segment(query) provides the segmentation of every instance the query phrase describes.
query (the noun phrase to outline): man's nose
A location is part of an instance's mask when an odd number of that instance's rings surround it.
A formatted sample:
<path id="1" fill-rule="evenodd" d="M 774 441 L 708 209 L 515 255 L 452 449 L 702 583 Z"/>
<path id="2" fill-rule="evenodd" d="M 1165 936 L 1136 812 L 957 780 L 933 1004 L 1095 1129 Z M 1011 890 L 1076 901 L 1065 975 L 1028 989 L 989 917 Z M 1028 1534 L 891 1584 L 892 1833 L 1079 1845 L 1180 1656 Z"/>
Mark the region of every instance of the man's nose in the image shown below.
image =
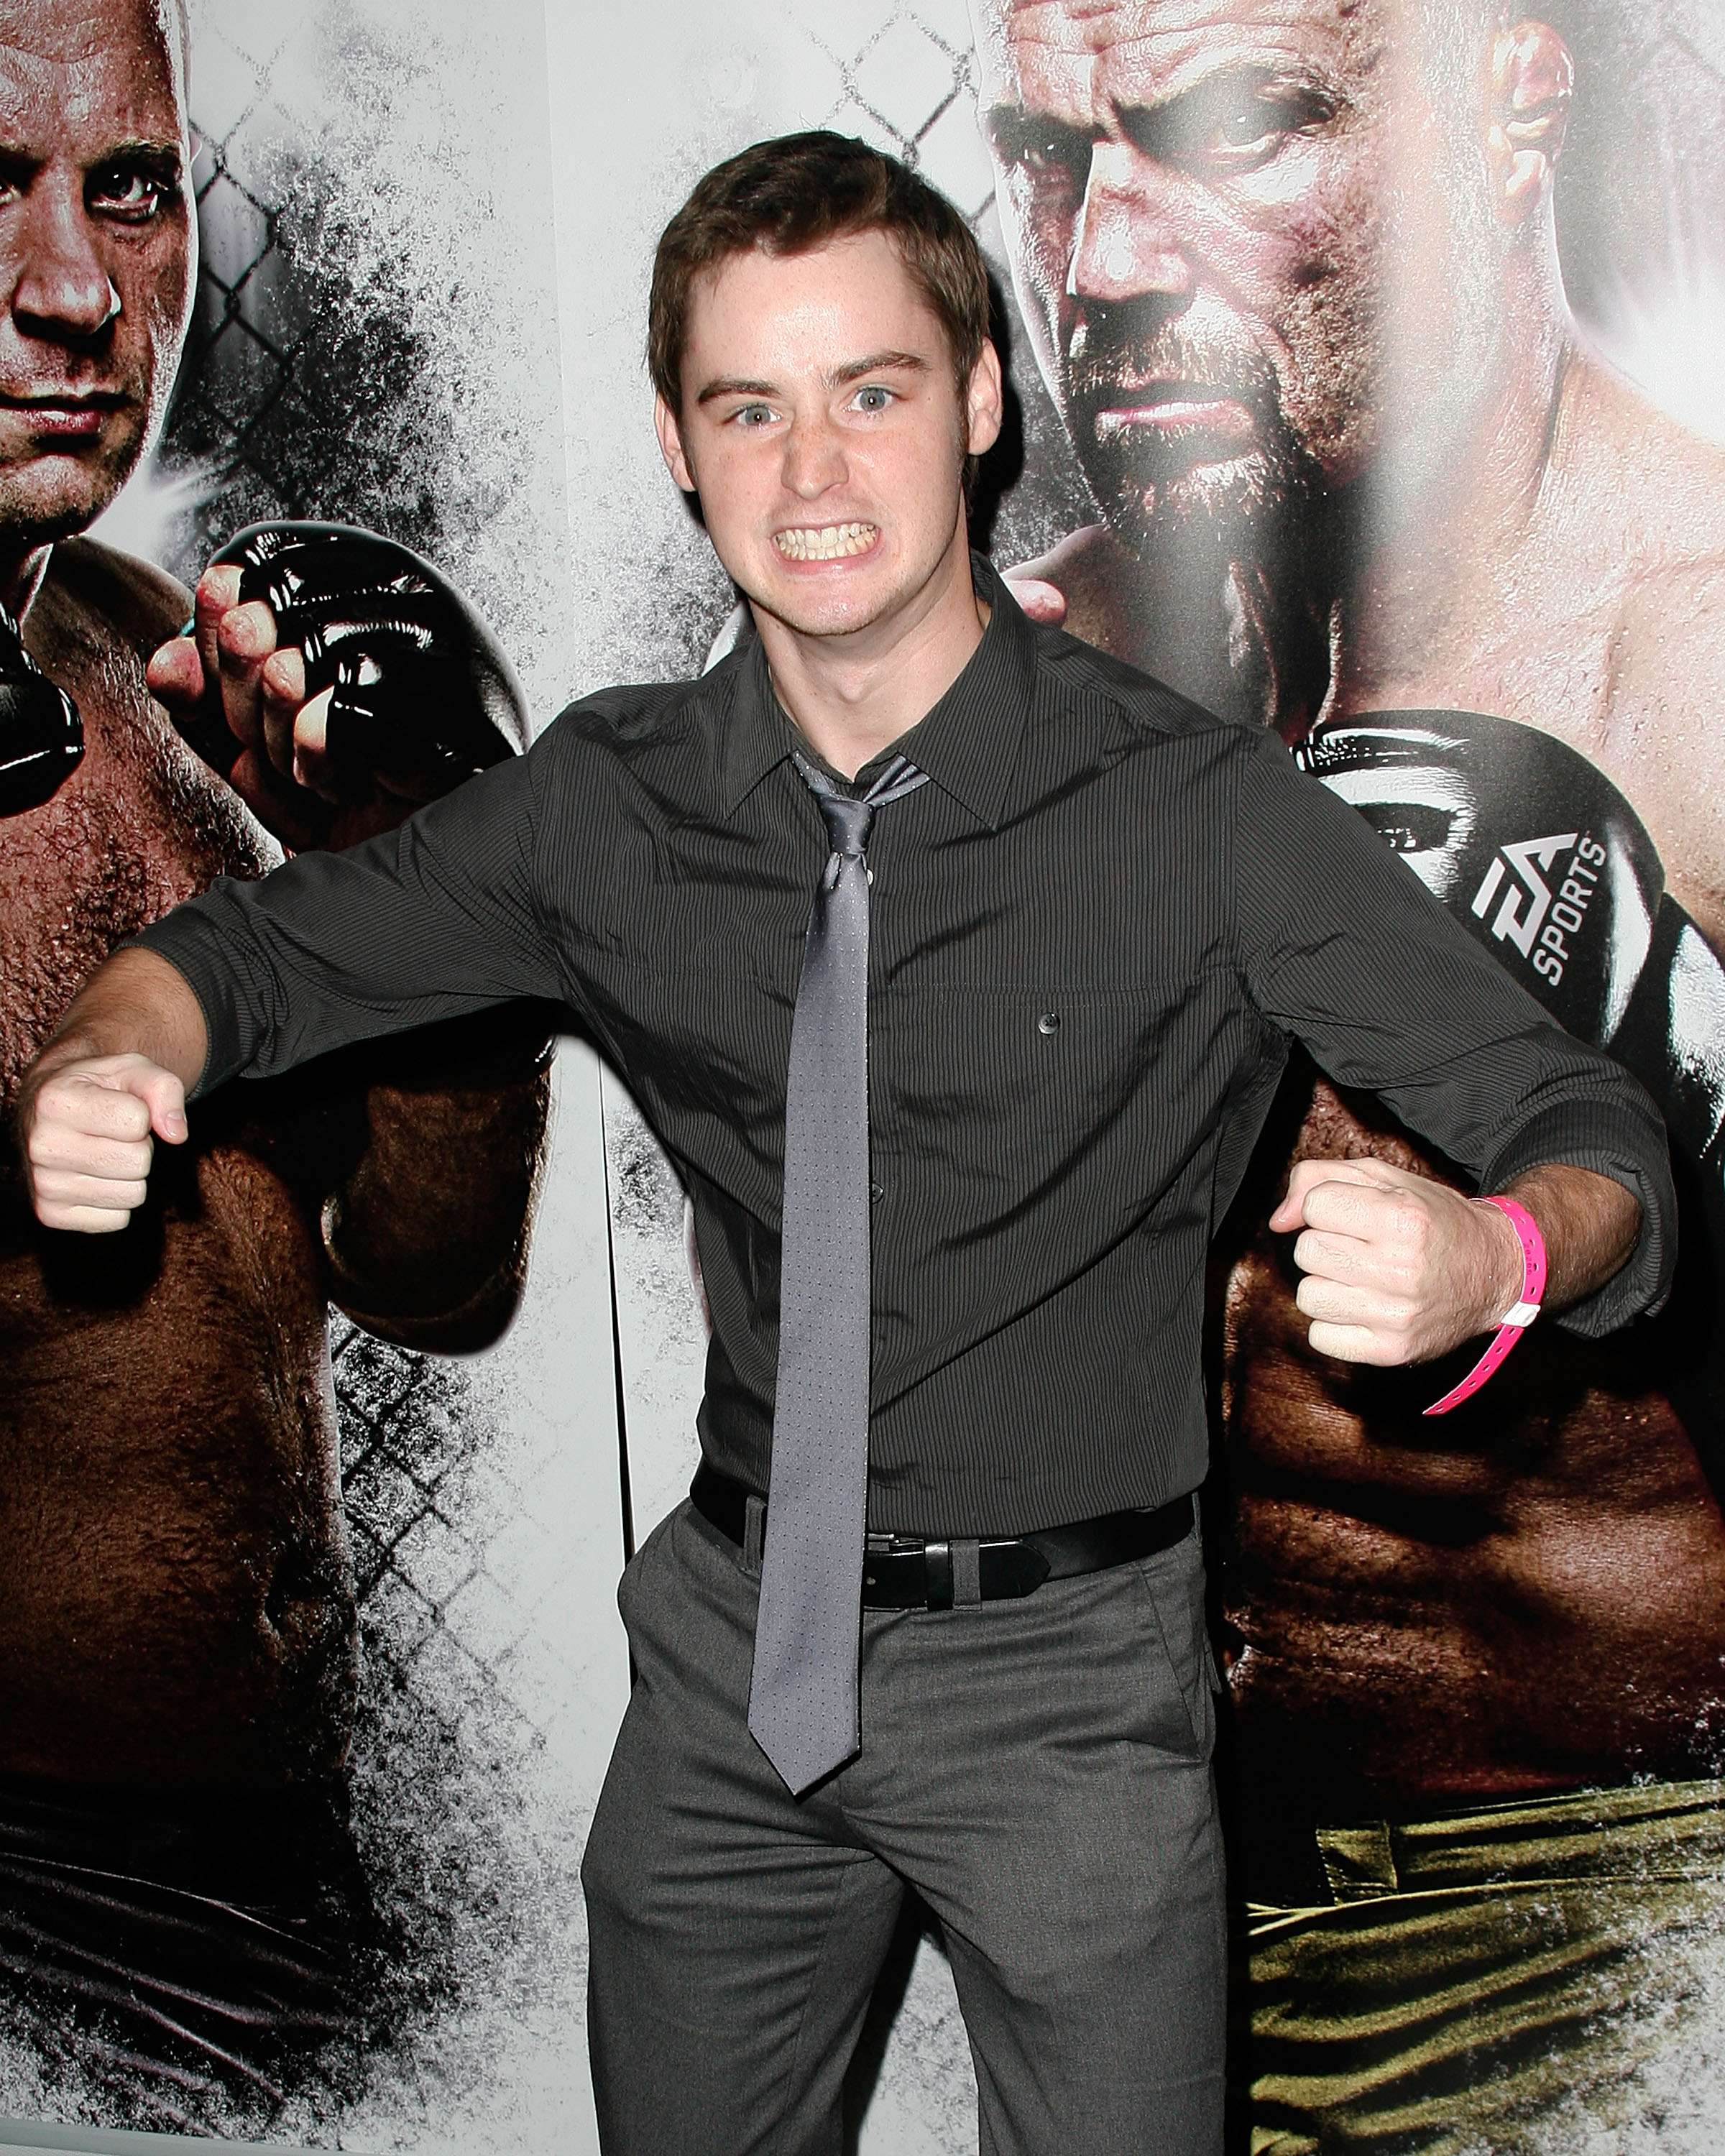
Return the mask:
<path id="1" fill-rule="evenodd" d="M 17 224 L 11 306 L 18 326 L 37 335 L 74 341 L 93 339 L 119 314 L 121 299 L 101 254 L 76 181 L 71 175 L 64 182 L 44 172 L 28 187 Z"/>
<path id="2" fill-rule="evenodd" d="M 814 498 L 847 477 L 847 467 L 840 434 L 823 413 L 794 418 L 785 437 L 783 475 L 786 488 L 804 500 Z"/>
<path id="3" fill-rule="evenodd" d="M 1127 144 L 1103 141 L 1095 145 L 1068 275 L 1068 291 L 1073 297 L 1112 304 L 1153 295 L 1183 299 L 1192 291 L 1193 271 L 1174 214 L 1172 178 L 1150 158 Z"/>

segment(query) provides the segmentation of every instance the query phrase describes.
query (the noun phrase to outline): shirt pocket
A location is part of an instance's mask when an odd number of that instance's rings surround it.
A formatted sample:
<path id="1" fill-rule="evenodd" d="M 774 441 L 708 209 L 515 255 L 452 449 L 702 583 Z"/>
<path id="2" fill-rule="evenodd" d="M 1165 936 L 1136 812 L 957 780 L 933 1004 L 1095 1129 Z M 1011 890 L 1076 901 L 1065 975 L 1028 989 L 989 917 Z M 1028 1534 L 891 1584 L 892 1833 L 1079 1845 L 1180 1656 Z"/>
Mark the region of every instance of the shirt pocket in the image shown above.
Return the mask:
<path id="1" fill-rule="evenodd" d="M 909 1147 L 921 1168 L 948 1172 L 978 1214 L 1021 1206 L 1028 1195 L 1070 1185 L 1110 1218 L 1142 1208 L 1209 1138 L 1236 1053 L 1224 978 L 1217 974 L 1122 988 L 1065 985 L 896 988 L 876 1000 L 870 1019 L 870 1098 L 877 1142 Z"/>

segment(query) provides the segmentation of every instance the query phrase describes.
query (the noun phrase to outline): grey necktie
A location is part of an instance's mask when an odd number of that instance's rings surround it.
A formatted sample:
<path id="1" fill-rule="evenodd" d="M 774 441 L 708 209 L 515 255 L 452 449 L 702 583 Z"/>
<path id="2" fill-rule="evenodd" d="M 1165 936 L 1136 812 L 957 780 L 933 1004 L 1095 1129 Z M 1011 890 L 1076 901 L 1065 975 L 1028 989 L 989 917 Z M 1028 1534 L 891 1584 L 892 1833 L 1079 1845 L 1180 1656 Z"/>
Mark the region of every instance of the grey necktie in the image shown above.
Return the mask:
<path id="1" fill-rule="evenodd" d="M 857 1674 L 866 1499 L 870 1363 L 870 1174 L 867 1076 L 868 872 L 864 852 L 874 813 L 926 783 L 927 774 L 896 757 L 861 798 L 850 794 L 798 755 L 796 767 L 820 804 L 833 849 L 811 907 L 793 1020 L 787 1086 L 779 1348 L 771 1471 L 748 1722 L 752 1732 L 794 1795 L 847 1760 L 859 1747 Z"/>

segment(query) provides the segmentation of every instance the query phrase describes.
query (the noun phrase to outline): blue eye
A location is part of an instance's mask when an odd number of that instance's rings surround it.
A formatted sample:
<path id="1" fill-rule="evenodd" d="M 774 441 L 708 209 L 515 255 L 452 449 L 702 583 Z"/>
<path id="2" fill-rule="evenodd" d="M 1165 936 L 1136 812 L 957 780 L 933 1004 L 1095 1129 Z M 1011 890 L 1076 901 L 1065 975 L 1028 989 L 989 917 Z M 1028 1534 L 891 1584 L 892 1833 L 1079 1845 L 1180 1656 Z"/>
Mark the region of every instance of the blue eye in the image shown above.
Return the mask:
<path id="1" fill-rule="evenodd" d="M 884 388 L 877 385 L 871 385 L 859 391 L 855 401 L 859 408 L 869 411 L 879 411 L 886 409 L 891 400 L 891 393 Z"/>

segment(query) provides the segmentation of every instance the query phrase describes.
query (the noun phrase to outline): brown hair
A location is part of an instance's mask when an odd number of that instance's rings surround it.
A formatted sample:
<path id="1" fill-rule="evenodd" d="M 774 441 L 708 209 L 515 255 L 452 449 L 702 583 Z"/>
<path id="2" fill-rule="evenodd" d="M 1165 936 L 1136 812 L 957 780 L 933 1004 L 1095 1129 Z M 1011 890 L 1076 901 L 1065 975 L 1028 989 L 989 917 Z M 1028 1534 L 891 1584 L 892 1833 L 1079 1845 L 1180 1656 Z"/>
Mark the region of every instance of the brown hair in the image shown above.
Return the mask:
<path id="1" fill-rule="evenodd" d="M 691 295 L 696 281 L 730 258 L 760 248 L 774 255 L 801 254 L 836 239 L 876 230 L 887 234 L 946 333 L 953 359 L 961 410 L 989 326 L 990 300 L 986 270 L 974 236 L 955 206 L 900 161 L 854 139 L 821 130 L 774 138 L 755 144 L 706 172 L 665 228 L 656 250 L 649 299 L 647 362 L 654 385 L 674 413 L 680 410 L 680 373 Z"/>

